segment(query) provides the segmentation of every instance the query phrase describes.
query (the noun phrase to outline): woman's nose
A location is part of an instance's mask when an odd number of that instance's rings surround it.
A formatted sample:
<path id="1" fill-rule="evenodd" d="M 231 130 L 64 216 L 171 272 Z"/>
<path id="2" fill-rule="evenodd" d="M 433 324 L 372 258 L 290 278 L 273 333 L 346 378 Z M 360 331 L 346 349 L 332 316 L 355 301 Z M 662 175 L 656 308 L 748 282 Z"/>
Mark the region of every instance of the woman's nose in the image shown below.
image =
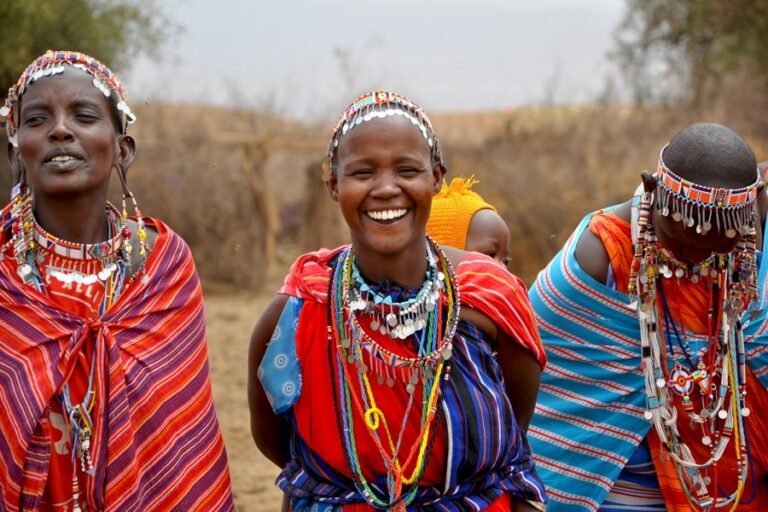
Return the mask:
<path id="1" fill-rule="evenodd" d="M 385 172 L 379 174 L 373 193 L 380 197 L 387 197 L 396 195 L 400 193 L 401 189 L 394 174 L 394 173 Z"/>
<path id="2" fill-rule="evenodd" d="M 66 116 L 62 115 L 58 115 L 53 118 L 53 124 L 51 127 L 49 134 L 49 138 L 54 141 L 63 141 L 72 140 L 74 136 Z"/>

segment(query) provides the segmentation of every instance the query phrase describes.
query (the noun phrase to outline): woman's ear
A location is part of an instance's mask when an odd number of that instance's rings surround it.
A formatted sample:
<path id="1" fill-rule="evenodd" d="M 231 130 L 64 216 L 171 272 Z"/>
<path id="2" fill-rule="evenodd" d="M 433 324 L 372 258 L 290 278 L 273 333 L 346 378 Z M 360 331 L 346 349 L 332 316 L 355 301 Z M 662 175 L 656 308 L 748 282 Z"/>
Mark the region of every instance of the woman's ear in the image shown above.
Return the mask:
<path id="1" fill-rule="evenodd" d="M 445 168 L 439 163 L 435 163 L 432 168 L 433 188 L 433 195 L 437 194 L 441 189 L 442 184 L 445 173 Z"/>
<path id="2" fill-rule="evenodd" d="M 329 173 L 328 178 L 325 182 L 327 188 L 330 196 L 334 201 L 338 202 L 338 179 L 335 170 L 330 170 Z"/>
<path id="3" fill-rule="evenodd" d="M 136 145 L 135 140 L 129 135 L 120 135 L 117 140 L 118 146 L 118 157 L 120 166 L 125 172 L 135 159 Z"/>

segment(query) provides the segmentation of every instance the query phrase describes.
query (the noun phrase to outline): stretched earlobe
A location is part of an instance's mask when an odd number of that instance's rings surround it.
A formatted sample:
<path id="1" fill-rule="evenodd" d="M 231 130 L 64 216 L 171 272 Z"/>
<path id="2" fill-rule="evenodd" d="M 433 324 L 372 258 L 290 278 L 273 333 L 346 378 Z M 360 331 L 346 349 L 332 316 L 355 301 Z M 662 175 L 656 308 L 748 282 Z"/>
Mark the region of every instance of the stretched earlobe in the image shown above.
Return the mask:
<path id="1" fill-rule="evenodd" d="M 15 184 L 25 182 L 25 173 L 19 157 L 18 148 L 9 142 L 7 146 L 8 159 L 14 185 Z"/>

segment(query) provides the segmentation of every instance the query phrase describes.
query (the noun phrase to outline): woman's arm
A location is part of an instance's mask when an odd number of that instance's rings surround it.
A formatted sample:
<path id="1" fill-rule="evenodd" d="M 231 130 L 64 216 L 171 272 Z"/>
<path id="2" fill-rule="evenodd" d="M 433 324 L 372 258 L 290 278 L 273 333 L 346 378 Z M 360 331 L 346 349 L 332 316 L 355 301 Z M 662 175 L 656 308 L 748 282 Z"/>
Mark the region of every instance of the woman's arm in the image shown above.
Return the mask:
<path id="1" fill-rule="evenodd" d="M 497 329 L 496 341 L 494 347 L 497 352 L 497 358 L 504 378 L 506 391 L 518 423 L 522 431 L 526 433 L 533 414 L 540 382 L 541 367 L 531 352 L 515 340 L 511 339 L 503 330 Z"/>
<path id="2" fill-rule="evenodd" d="M 266 351 L 268 345 L 288 298 L 286 295 L 277 295 L 264 312 L 254 328 L 250 341 L 248 361 L 248 395 L 251 423 L 252 436 L 259 450 L 271 461 L 282 468 L 290 459 L 289 443 L 290 437 L 290 430 L 284 419 L 274 413 L 260 382 L 257 376 L 257 371 Z"/>

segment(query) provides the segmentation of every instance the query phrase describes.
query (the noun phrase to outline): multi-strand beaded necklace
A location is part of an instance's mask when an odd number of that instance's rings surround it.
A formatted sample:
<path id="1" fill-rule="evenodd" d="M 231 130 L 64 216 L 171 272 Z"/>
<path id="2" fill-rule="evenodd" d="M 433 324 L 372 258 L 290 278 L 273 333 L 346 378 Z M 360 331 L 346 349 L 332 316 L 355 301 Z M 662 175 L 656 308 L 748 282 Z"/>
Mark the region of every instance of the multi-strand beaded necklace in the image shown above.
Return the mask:
<path id="1" fill-rule="evenodd" d="M 744 199 L 731 213 L 716 211 L 722 204 L 690 200 L 689 188 L 673 190 L 664 184 L 667 170 L 660 161 L 659 188 L 664 191 L 656 205 L 662 215 L 691 227 L 695 224 L 699 233 L 705 233 L 712 228 L 709 219 L 714 219 L 729 237 L 741 234 L 736 248 L 728 254 L 716 254 L 696 265 L 681 263 L 658 244 L 651 218 L 654 196 L 650 193 L 645 193 L 633 212 L 634 255 L 629 282 L 629 294 L 636 299 L 641 336 L 642 359 L 646 396 L 646 418 L 651 421 L 676 468 L 683 488 L 692 506 L 705 510 L 738 505 L 747 477 L 749 455 L 744 422 L 751 412 L 746 405 L 746 376 L 744 342 L 740 318 L 757 295 L 754 213 L 754 196 L 748 186 Z M 684 326 L 677 326 L 671 316 L 664 289 L 666 283 L 674 284 L 675 280 L 687 280 L 699 286 L 706 286 L 710 294 L 706 348 L 695 353 L 691 349 Z M 737 488 L 731 493 L 718 496 L 717 465 L 731 442 L 738 468 Z M 691 436 L 687 434 L 684 442 L 678 426 L 680 420 L 673 396 L 678 395 L 686 420 L 700 429 L 699 441 L 710 453 L 706 460 L 695 460 L 690 448 Z M 697 194 L 709 191 L 710 197 L 725 196 L 731 191 L 697 186 Z"/>
<path id="2" fill-rule="evenodd" d="M 460 313 L 459 292 L 453 270 L 446 256 L 433 241 L 429 240 L 426 253 L 428 268 L 424 284 L 412 298 L 397 302 L 366 283 L 360 275 L 351 248 L 340 255 L 334 269 L 329 295 L 329 322 L 328 329 L 329 353 L 337 421 L 346 459 L 357 490 L 370 505 L 378 509 L 405 511 L 416 495 L 419 481 L 425 470 L 430 447 L 433 440 L 442 387 L 449 379 L 454 337 Z M 383 496 L 364 476 L 357 449 L 358 440 L 355 430 L 355 417 L 362 418 L 370 441 L 375 444 L 386 469 L 387 495 Z M 405 408 L 399 433 L 395 436 L 377 402 L 371 377 L 375 377 L 379 386 L 405 385 L 409 397 Z M 422 399 L 419 435 L 404 457 L 403 436 L 420 387 Z M 381 335 L 415 344 L 418 356 L 405 356 L 385 348 L 374 338 Z"/>

